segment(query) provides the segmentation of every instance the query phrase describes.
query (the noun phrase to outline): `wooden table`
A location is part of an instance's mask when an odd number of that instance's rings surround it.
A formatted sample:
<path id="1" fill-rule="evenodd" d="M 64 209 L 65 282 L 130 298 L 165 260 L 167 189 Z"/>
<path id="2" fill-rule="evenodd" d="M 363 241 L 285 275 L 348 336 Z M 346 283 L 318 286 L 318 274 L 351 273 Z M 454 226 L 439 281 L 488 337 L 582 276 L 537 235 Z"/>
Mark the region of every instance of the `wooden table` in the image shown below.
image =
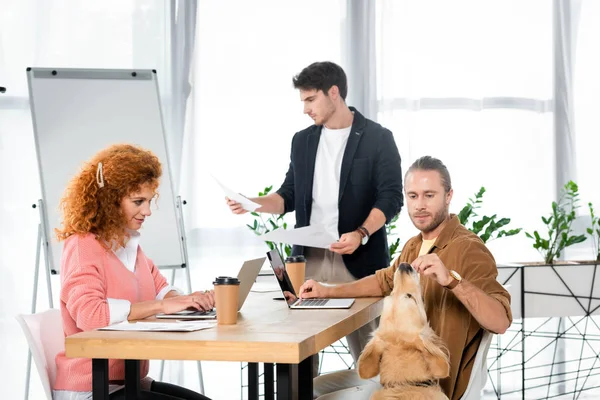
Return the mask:
<path id="1" fill-rule="evenodd" d="M 193 332 L 148 332 L 92 331 L 79 333 L 66 338 L 66 357 L 91 358 L 93 371 L 93 399 L 108 399 L 108 359 L 124 359 L 126 372 L 126 399 L 136 398 L 139 391 L 139 360 L 153 359 L 168 360 L 236 361 L 249 363 L 249 399 L 258 399 L 258 363 L 265 363 L 265 400 L 273 399 L 275 390 L 273 382 L 274 375 L 273 364 L 276 363 L 277 384 L 277 400 L 298 399 L 312 399 L 313 386 L 312 381 L 313 369 L 310 357 L 380 315 L 383 303 L 380 298 L 358 298 L 349 310 L 290 310 L 283 301 L 273 300 L 274 293 L 251 293 L 238 316 L 238 324 Z"/>

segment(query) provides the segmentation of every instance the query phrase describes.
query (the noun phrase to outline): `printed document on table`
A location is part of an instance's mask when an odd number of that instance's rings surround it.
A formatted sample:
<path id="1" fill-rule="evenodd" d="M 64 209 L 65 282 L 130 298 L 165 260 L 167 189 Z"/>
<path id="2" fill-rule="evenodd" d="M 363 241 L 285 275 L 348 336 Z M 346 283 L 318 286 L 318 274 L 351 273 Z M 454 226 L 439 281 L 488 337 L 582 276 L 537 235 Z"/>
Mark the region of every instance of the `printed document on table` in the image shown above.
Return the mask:
<path id="1" fill-rule="evenodd" d="M 327 249 L 332 244 L 339 240 L 339 236 L 327 231 L 323 225 L 312 225 L 310 226 L 289 230 L 279 229 L 274 230 L 260 236 L 262 240 L 288 244 Z"/>
<path id="2" fill-rule="evenodd" d="M 183 332 L 189 332 L 212 328 L 212 327 L 216 326 L 216 322 L 210 321 L 195 321 L 191 322 L 187 321 L 183 322 L 182 321 L 172 322 L 131 322 L 126 321 L 108 326 L 107 327 L 99 328 L 99 330 L 132 331 L 160 331 Z"/>
<path id="3" fill-rule="evenodd" d="M 226 186 L 221 182 L 214 176 L 212 176 L 213 178 L 222 189 L 225 194 L 228 198 L 237 202 L 241 204 L 244 209 L 251 212 L 255 211 L 256 209 L 260 207 L 260 204 L 254 202 L 250 200 L 246 197 L 232 190 Z"/>
<path id="4" fill-rule="evenodd" d="M 276 292 L 281 290 L 279 285 L 276 282 L 274 278 L 271 281 L 267 282 L 256 282 L 252 285 L 251 292 L 267 293 L 268 292 Z"/>

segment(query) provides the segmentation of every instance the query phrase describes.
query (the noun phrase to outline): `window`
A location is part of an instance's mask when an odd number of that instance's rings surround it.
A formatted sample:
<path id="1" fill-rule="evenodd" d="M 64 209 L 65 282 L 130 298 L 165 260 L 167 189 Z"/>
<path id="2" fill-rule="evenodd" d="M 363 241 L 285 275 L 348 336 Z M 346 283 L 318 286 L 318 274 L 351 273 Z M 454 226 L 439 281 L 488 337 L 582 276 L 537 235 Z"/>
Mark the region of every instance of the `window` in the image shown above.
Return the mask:
<path id="1" fill-rule="evenodd" d="M 454 193 L 450 211 L 457 213 L 481 186 L 487 187 L 482 214 L 513 218 L 510 227 L 538 228 L 540 215 L 531 210 L 546 210 L 554 196 L 554 148 L 552 124 L 552 3 L 545 1 L 520 2 L 516 1 L 411 1 L 379 0 L 377 4 L 376 36 L 377 52 L 379 122 L 393 131 L 406 169 L 420 156 L 429 155 L 439 158 L 448 166 L 453 181 Z M 522 235 L 519 239 L 508 238 L 489 245 L 500 261 L 512 261 L 537 258 L 537 254 Z M 406 211 L 401 216 L 400 234 L 403 241 L 416 233 Z"/>

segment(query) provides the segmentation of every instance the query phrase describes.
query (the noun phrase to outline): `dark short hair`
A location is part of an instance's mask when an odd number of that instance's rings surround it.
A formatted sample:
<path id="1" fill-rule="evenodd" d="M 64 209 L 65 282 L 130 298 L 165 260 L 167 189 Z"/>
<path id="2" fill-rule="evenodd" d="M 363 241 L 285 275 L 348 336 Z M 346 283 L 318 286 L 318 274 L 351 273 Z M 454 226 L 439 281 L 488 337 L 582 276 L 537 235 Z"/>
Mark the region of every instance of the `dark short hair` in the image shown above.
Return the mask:
<path id="1" fill-rule="evenodd" d="M 439 159 L 429 156 L 423 156 L 415 161 L 409 168 L 406 174 L 407 175 L 412 171 L 416 170 L 431 171 L 437 171 L 440 175 L 445 192 L 448 193 L 452 189 L 451 180 L 449 172 L 447 168 Z"/>
<path id="2" fill-rule="evenodd" d="M 304 68 L 298 75 L 293 77 L 293 82 L 294 88 L 304 90 L 321 90 L 326 96 L 333 85 L 337 86 L 341 97 L 345 100 L 348 92 L 347 79 L 345 72 L 340 66 L 332 62 L 316 62 Z"/>

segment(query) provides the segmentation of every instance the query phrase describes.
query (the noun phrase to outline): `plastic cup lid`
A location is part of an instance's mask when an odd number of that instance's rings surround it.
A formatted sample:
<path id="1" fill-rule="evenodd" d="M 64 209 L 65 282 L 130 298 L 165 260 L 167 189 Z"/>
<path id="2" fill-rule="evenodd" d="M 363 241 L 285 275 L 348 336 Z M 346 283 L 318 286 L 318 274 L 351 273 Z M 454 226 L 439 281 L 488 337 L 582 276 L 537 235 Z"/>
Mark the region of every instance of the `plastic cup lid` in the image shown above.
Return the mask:
<path id="1" fill-rule="evenodd" d="M 285 259 L 285 263 L 305 262 L 306 260 L 304 256 L 302 255 L 297 255 L 295 256 L 290 256 Z"/>
<path id="2" fill-rule="evenodd" d="M 220 276 L 214 279 L 216 280 L 212 283 L 215 285 L 239 285 L 240 283 L 239 279 L 234 277 L 230 277 Z"/>

